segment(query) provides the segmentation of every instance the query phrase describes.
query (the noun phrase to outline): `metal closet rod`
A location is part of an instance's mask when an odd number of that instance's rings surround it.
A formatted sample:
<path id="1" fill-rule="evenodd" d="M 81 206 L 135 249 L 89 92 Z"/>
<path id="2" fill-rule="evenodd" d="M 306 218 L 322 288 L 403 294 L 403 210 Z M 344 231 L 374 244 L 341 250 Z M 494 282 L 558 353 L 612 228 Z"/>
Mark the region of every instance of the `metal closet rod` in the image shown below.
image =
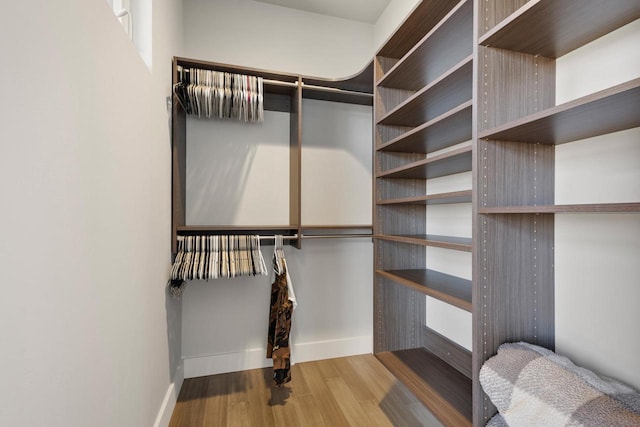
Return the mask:
<path id="1" fill-rule="evenodd" d="M 298 238 L 307 239 L 318 239 L 341 238 L 363 238 L 372 237 L 372 234 L 336 234 L 314 235 L 300 235 L 297 234 L 293 235 L 284 235 L 282 240 L 297 240 Z M 262 236 L 258 236 L 260 240 L 274 240 L 276 236 L 274 235 Z"/>

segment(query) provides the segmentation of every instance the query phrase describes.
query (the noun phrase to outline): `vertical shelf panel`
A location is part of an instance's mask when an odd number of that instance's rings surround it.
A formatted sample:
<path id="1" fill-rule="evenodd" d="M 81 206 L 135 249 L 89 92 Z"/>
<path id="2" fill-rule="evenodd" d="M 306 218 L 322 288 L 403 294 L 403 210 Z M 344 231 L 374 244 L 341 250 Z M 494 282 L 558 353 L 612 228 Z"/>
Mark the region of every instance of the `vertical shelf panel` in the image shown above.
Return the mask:
<path id="1" fill-rule="evenodd" d="M 478 50 L 479 72 L 479 96 L 478 123 L 480 131 L 485 130 L 553 106 L 555 102 L 555 61 L 542 57 L 524 54 L 516 52 L 479 46 Z"/>
<path id="2" fill-rule="evenodd" d="M 483 2 L 479 0 L 478 15 L 478 36 L 481 37 L 490 30 L 494 28 L 498 24 L 528 2 L 530 0 L 490 0 L 492 1 L 486 0 Z"/>
<path id="3" fill-rule="evenodd" d="M 422 322 L 426 315 L 426 300 L 423 294 L 406 287 L 402 286 L 382 277 L 376 277 L 375 282 L 375 294 L 374 309 L 377 315 L 374 319 L 377 319 L 374 337 L 374 353 L 386 351 L 393 351 L 411 349 L 422 347 Z M 397 315 L 398 311 L 403 312 L 402 316 Z"/>
<path id="4" fill-rule="evenodd" d="M 171 243 L 173 255 L 177 253 L 177 228 L 185 225 L 186 221 L 186 114 L 174 93 L 172 101 L 172 222 Z M 177 59 L 172 60 L 172 78 L 174 86 L 178 81 Z"/>
<path id="5" fill-rule="evenodd" d="M 539 205 L 554 204 L 554 171 L 555 151 L 553 146 L 538 144 L 524 144 L 515 142 L 478 140 L 478 147 L 480 159 L 479 168 L 479 187 L 481 191 L 478 198 L 479 202 L 479 208 L 498 206 Z"/>
<path id="6" fill-rule="evenodd" d="M 302 233 L 301 226 L 301 181 L 302 145 L 302 81 L 299 77 L 297 87 L 292 97 L 290 119 L 290 195 L 289 200 L 290 224 L 297 227 L 298 238 L 293 245 L 300 250 L 303 240 L 299 237 Z"/>

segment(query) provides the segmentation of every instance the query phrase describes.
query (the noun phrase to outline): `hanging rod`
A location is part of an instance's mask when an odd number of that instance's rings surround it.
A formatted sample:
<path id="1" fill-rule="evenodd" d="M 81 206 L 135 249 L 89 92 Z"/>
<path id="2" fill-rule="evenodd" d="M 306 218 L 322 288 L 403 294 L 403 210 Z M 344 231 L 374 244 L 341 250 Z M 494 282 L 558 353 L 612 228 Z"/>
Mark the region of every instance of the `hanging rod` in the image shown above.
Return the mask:
<path id="1" fill-rule="evenodd" d="M 295 235 L 288 236 L 290 235 L 284 235 L 282 236 L 283 240 L 296 240 L 298 239 L 298 235 L 297 234 Z M 260 235 L 259 238 L 260 241 L 265 240 L 275 240 L 276 236 L 275 235 L 271 236 L 266 236 Z"/>
<path id="2" fill-rule="evenodd" d="M 267 79 L 263 79 L 263 84 L 266 85 L 280 86 L 287 87 L 296 87 L 298 86 L 298 82 L 288 82 L 276 80 Z"/>
<path id="3" fill-rule="evenodd" d="M 296 234 L 291 236 L 285 235 L 283 236 L 283 240 L 297 240 L 299 237 L 303 239 L 318 239 L 341 238 L 361 238 L 372 237 L 372 234 L 337 234 L 315 235 L 300 235 Z M 267 235 L 263 236 L 259 236 L 259 240 L 274 240 L 276 236 Z"/>

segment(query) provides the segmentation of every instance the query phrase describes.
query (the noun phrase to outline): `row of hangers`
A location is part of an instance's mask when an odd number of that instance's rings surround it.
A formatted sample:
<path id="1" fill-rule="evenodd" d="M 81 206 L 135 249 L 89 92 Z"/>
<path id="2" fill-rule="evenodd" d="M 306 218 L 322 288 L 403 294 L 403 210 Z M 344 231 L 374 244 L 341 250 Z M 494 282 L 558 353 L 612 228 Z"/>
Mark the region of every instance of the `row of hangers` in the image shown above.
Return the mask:
<path id="1" fill-rule="evenodd" d="M 263 78 L 255 76 L 178 66 L 178 82 L 174 86 L 174 92 L 186 113 L 200 117 L 213 118 L 229 118 L 241 120 L 247 122 L 264 122 L 264 111 Z"/>
<path id="2" fill-rule="evenodd" d="M 253 235 L 208 235 L 202 236 L 196 235 L 194 236 L 178 236 L 178 251 L 171 270 L 171 283 L 181 286 L 183 281 L 192 280 L 204 280 L 245 276 L 267 275 L 268 271 L 260 247 L 260 237 Z"/>

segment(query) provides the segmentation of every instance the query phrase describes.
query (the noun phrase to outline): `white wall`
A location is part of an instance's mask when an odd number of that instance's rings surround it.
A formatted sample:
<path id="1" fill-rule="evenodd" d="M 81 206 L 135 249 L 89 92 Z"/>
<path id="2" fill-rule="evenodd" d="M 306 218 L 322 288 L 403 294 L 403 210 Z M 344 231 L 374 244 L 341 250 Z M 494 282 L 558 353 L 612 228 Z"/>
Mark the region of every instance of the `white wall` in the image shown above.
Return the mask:
<path id="1" fill-rule="evenodd" d="M 185 54 L 189 57 L 283 72 L 288 72 L 330 78 L 338 78 L 352 75 L 360 71 L 371 61 L 373 54 L 371 43 L 374 25 L 311 13 L 249 0 L 185 0 Z"/>
<path id="2" fill-rule="evenodd" d="M 556 347 L 558 352 L 568 356 L 578 364 L 628 383 L 640 389 L 640 335 L 637 330 L 640 320 L 640 288 L 638 280 L 640 274 L 640 214 L 593 215 L 556 215 L 555 226 Z M 640 198 L 640 128 L 556 146 L 556 203 L 637 202 Z M 636 21 L 557 60 L 557 103 L 561 103 L 640 76 L 640 21 Z"/>
<path id="3" fill-rule="evenodd" d="M 265 111 L 265 123 L 248 123 L 230 120 L 187 117 L 187 165 L 186 198 L 186 223 L 192 225 L 289 225 L 289 113 Z"/>
<path id="4" fill-rule="evenodd" d="M 302 224 L 309 225 L 348 224 L 354 225 L 372 224 L 372 108 L 367 106 L 304 99 L 303 103 L 302 196 Z"/>
<path id="5" fill-rule="evenodd" d="M 0 426 L 149 426 L 155 423 L 179 362 L 174 351 L 179 344 L 179 332 L 167 326 L 179 314 L 179 304 L 167 299 L 165 287 L 170 259 L 170 154 L 165 97 L 170 92 L 168 52 L 174 53 L 179 38 L 179 2 L 154 1 L 158 75 L 151 75 L 104 0 L 66 2 L 64 8 L 54 2 L 38 0 L 29 2 L 10 2 L 3 7 L 0 43 L 4 63 L 0 71 L 4 100 L 2 104 L 3 153 L 0 157 L 0 192 L 3 196 L 2 223 L 6 225 L 0 243 L 0 267 L 6 284 L 0 306 L 0 320 L 3 325 L 2 346 Z"/>

